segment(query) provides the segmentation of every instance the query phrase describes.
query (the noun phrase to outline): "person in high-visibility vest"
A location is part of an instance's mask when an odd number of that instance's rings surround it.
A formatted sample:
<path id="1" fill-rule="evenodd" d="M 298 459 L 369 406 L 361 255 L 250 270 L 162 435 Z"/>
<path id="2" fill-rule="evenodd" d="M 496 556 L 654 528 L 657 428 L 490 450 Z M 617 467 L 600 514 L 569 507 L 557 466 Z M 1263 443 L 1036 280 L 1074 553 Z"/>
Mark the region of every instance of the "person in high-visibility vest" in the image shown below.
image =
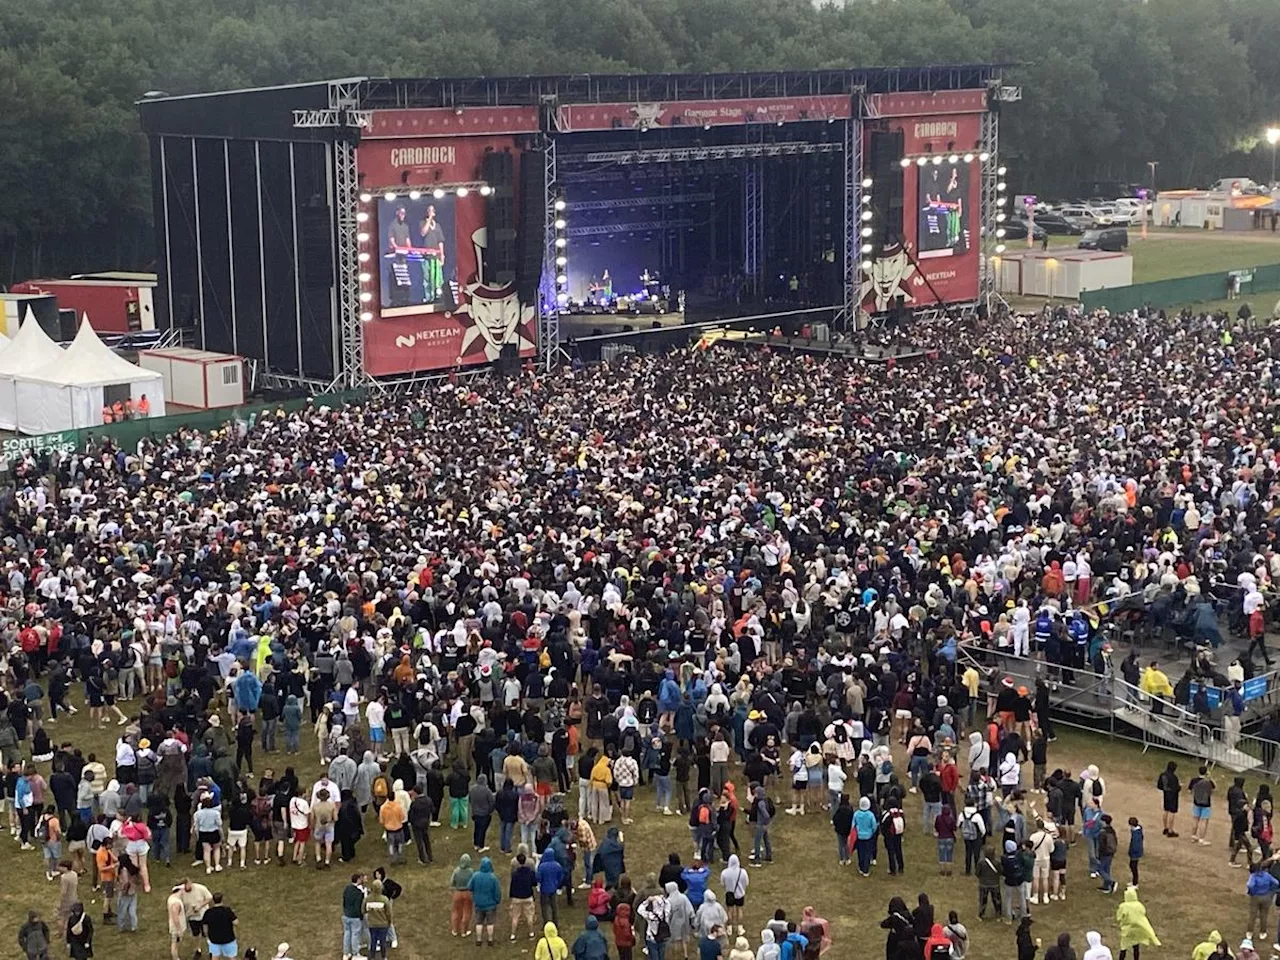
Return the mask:
<path id="1" fill-rule="evenodd" d="M 113 423 L 113 416 L 111 407 L 108 405 L 104 405 L 102 412 L 103 424 L 109 424 Z"/>
<path id="2" fill-rule="evenodd" d="M 146 394 L 145 393 L 140 396 L 137 406 L 137 411 L 139 416 L 143 418 L 149 417 L 150 411 L 150 403 Z"/>
<path id="3" fill-rule="evenodd" d="M 134 418 L 134 404 L 131 398 L 127 398 L 124 402 L 124 408 L 125 418 L 130 420 Z"/>
<path id="4" fill-rule="evenodd" d="M 123 422 L 124 418 L 124 407 L 121 401 L 117 400 L 112 406 L 112 414 L 116 422 Z"/>

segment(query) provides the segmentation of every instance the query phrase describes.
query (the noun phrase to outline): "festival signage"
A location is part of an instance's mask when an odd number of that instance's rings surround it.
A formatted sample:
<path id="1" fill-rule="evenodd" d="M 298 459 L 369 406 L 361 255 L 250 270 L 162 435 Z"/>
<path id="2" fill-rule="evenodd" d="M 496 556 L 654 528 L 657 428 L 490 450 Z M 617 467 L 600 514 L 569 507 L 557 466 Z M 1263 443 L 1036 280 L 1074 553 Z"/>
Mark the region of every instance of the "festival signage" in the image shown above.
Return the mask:
<path id="1" fill-rule="evenodd" d="M 79 432 L 72 430 L 34 436 L 27 436 L 7 438 L 0 443 L 0 469 L 9 470 L 12 464 L 29 454 L 33 455 L 48 454 L 53 457 L 76 452 L 79 448 Z"/>
<path id="2" fill-rule="evenodd" d="M 371 112 L 370 125 L 363 131 L 362 140 L 392 138 L 425 137 L 487 136 L 537 133 L 539 129 L 539 108 L 535 106 L 512 106 L 482 107 L 469 106 L 453 108 L 427 108 L 376 110 Z"/>
<path id="3" fill-rule="evenodd" d="M 850 95 L 822 95 L 822 96 L 622 103 L 580 104 L 562 106 L 555 112 L 556 128 L 561 133 L 618 129 L 647 130 L 653 128 L 731 126 L 758 123 L 782 124 L 809 121 L 844 120 L 852 117 L 853 99 Z"/>

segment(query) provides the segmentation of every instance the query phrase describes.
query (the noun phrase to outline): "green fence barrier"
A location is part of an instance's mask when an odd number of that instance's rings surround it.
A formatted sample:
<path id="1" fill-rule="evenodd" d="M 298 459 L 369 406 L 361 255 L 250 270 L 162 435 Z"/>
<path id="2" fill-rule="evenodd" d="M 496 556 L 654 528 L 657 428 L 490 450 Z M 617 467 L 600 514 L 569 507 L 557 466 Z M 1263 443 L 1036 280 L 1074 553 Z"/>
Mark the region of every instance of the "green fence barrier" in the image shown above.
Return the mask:
<path id="1" fill-rule="evenodd" d="M 56 454 L 85 450 L 91 441 L 99 442 L 108 436 L 118 445 L 128 450 L 136 449 L 137 443 L 143 438 L 167 436 L 185 429 L 207 432 L 235 420 L 251 421 L 265 413 L 273 413 L 278 410 L 295 411 L 309 404 L 339 406 L 362 402 L 366 396 L 366 391 L 359 390 L 254 404 L 198 411 L 162 417 L 140 419 L 42 435 L 13 437 L 0 441 L 0 468 L 7 471 L 10 461 L 27 453 L 39 454 L 44 453 Z"/>
<path id="2" fill-rule="evenodd" d="M 1157 309 L 1223 299 L 1228 296 L 1229 277 L 1237 274 L 1240 278 L 1240 297 L 1246 298 L 1252 295 L 1280 290 L 1280 264 L 1272 264 L 1113 288 L 1081 292 L 1080 302 L 1087 311 L 1105 307 L 1113 312 L 1126 312 L 1148 305 Z M 1269 313 L 1269 310 L 1254 312 Z"/>

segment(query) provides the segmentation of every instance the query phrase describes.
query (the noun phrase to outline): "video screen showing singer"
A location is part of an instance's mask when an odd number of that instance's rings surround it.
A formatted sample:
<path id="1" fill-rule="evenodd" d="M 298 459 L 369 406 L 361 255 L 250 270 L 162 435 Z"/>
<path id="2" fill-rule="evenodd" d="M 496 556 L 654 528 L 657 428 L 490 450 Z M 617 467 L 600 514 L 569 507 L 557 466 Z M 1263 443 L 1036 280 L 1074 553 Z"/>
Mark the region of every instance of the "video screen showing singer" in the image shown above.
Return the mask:
<path id="1" fill-rule="evenodd" d="M 453 294 L 448 280 L 452 262 L 450 247 L 454 224 L 453 197 L 415 199 L 401 197 L 391 201 L 379 200 L 379 222 L 383 224 L 381 301 L 384 308 L 426 306 L 447 309 L 453 306 Z"/>

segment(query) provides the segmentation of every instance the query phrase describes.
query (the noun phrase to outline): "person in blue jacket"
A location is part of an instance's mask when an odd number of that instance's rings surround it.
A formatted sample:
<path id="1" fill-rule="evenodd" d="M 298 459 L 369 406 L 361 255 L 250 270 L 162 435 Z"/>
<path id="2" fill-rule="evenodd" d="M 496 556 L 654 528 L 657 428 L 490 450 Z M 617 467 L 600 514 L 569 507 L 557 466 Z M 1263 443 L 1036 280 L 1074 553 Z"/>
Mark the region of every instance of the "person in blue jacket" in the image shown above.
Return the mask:
<path id="1" fill-rule="evenodd" d="M 803 960 L 805 950 L 808 945 L 808 938 L 798 932 L 795 928 L 795 922 L 788 922 L 788 932 L 786 937 L 780 945 L 780 960 Z"/>
<path id="2" fill-rule="evenodd" d="M 681 878 L 686 884 L 685 892 L 695 910 L 703 905 L 710 869 L 699 861 L 695 861 L 691 865 L 684 868 L 681 873 Z"/>
<path id="3" fill-rule="evenodd" d="M 552 847 L 548 846 L 541 858 L 536 871 L 539 891 L 540 909 L 543 922 L 559 923 L 557 894 L 566 879 L 564 869 L 560 864 Z"/>
<path id="4" fill-rule="evenodd" d="M 670 732 L 673 728 L 674 714 L 681 702 L 681 691 L 674 678 L 674 672 L 668 668 L 665 672 L 658 691 L 658 702 L 660 714 L 659 721 L 660 729 Z"/>
<path id="5" fill-rule="evenodd" d="M 242 713 L 254 714 L 258 711 L 262 690 L 262 684 L 254 672 L 250 670 L 243 670 L 234 683 L 234 697 L 237 710 Z"/>
<path id="6" fill-rule="evenodd" d="M 1263 861 L 1249 865 L 1250 873 L 1247 881 L 1246 892 L 1249 898 L 1249 920 L 1247 937 L 1252 938 L 1255 931 L 1261 931 L 1261 936 L 1266 936 L 1269 929 L 1269 917 L 1272 900 L 1280 888 L 1280 882 L 1265 867 Z"/>
<path id="7" fill-rule="evenodd" d="M 626 872 L 625 863 L 625 852 L 620 831 L 615 827 L 609 827 L 604 840 L 597 849 L 593 859 L 593 873 L 603 872 L 607 889 L 615 889 L 621 875 Z"/>
<path id="8" fill-rule="evenodd" d="M 853 836 L 856 847 L 859 873 L 864 877 L 869 876 L 877 829 L 877 820 L 871 809 L 870 799 L 866 796 L 859 799 L 859 807 L 853 817 Z"/>
<path id="9" fill-rule="evenodd" d="M 598 919 L 592 915 L 588 915 L 583 932 L 578 935 L 573 944 L 572 949 L 574 960 L 608 960 L 608 943 L 598 929 Z"/>
<path id="10" fill-rule="evenodd" d="M 471 876 L 468 887 L 472 895 L 475 927 L 476 945 L 486 942 L 493 946 L 497 910 L 502 898 L 500 882 L 494 873 L 492 861 L 488 856 L 481 859 L 479 870 Z"/>

